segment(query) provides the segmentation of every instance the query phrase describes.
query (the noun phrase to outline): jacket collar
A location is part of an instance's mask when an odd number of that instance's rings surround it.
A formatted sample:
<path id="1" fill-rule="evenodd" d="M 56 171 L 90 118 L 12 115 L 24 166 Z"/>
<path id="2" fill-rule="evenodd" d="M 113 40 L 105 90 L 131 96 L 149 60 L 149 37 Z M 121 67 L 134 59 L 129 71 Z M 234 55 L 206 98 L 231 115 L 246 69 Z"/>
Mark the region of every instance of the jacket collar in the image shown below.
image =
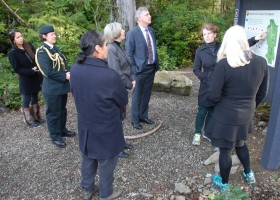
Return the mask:
<path id="1" fill-rule="evenodd" d="M 114 43 L 110 43 L 110 45 L 114 46 L 121 55 L 130 63 L 130 61 L 123 49 L 115 43 L 113 42 Z"/>
<path id="2" fill-rule="evenodd" d="M 106 61 L 102 59 L 97 58 L 92 56 L 87 56 L 85 61 L 84 64 L 92 65 L 97 66 L 104 67 L 108 68 L 108 65 Z"/>

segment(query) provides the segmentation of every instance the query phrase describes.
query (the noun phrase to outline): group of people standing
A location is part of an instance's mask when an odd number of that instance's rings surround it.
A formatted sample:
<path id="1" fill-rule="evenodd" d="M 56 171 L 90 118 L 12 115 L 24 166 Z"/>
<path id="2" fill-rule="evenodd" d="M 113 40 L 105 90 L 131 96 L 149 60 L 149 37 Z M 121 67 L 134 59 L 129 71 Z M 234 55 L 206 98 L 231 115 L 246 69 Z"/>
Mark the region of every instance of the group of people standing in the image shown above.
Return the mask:
<path id="1" fill-rule="evenodd" d="M 266 96 L 268 84 L 268 71 L 267 64 L 265 59 L 252 53 L 249 47 L 264 39 L 265 33 L 258 35 L 247 40 L 245 30 L 240 26 L 234 26 L 228 29 L 223 38 L 222 44 L 215 42 L 218 31 L 217 27 L 207 22 L 201 29 L 201 33 L 204 43 L 196 50 L 193 71 L 200 81 L 198 100 L 198 110 L 195 121 L 195 132 L 192 143 L 194 145 L 200 145 L 201 137 L 204 128 L 204 137 L 210 140 L 214 147 L 218 147 L 220 152 L 219 159 L 220 175 L 214 174 L 212 178 L 213 185 L 222 191 L 228 190 L 229 176 L 232 164 L 231 155 L 233 147 L 244 168 L 243 175 L 245 180 L 248 184 L 252 184 L 256 182 L 254 172 L 251 170 L 249 152 L 245 142 L 248 138 L 255 109 L 262 101 Z"/>
<path id="2" fill-rule="evenodd" d="M 155 73 L 159 68 L 155 32 L 149 25 L 151 21 L 151 15 L 146 7 L 141 7 L 137 9 L 135 18 L 138 24 L 125 35 L 125 31 L 120 23 L 114 22 L 105 26 L 103 34 L 95 30 L 91 30 L 83 34 L 80 41 L 81 52 L 77 55 L 76 63 L 69 69 L 66 58 L 56 46 L 56 35 L 52 25 L 45 25 L 40 28 L 39 35 L 44 44 L 35 52 L 35 48 L 29 43 L 24 42 L 20 32 L 14 30 L 9 33 L 13 47 L 9 54 L 10 62 L 20 79 L 20 89 L 22 96 L 22 110 L 25 122 L 31 126 L 38 126 L 43 121 L 40 115 L 40 108 L 38 104 L 38 93 L 41 89 L 46 103 L 46 118 L 48 130 L 53 144 L 62 148 L 67 146 L 62 137 L 72 137 L 76 134 L 66 128 L 67 111 L 66 106 L 68 93 L 72 91 L 77 111 L 79 146 L 82 155 L 81 170 L 82 181 L 81 186 L 84 199 L 90 199 L 99 190 L 99 200 L 108 200 L 120 197 L 122 189 L 118 187 L 113 188 L 114 176 L 114 171 L 119 157 L 129 157 L 123 149 L 130 149 L 134 146 L 126 143 L 124 138 L 122 123 L 126 115 L 126 108 L 128 101 L 128 90 L 132 90 L 131 113 L 131 123 L 134 129 L 144 129 L 141 123 L 152 124 L 156 123 L 148 115 L 149 105 Z M 220 149 L 220 155 L 219 162 L 221 175 L 213 175 L 213 184 L 221 190 L 227 190 L 231 161 L 231 151 L 235 147 L 237 155 L 244 167 L 244 178 L 249 183 L 255 183 L 254 174 L 250 167 L 249 153 L 245 142 L 248 138 L 249 126 L 256 107 L 264 99 L 267 88 L 268 71 L 265 59 L 254 54 L 250 51 L 245 32 L 241 26 L 232 26 L 226 33 L 221 45 L 214 41 L 217 34 L 217 27 L 212 24 L 206 24 L 201 28 L 201 33 L 204 43 L 197 49 L 194 64 L 194 72 L 200 80 L 200 86 L 198 98 L 198 112 L 196 118 L 195 134 L 193 140 L 193 145 L 199 145 L 203 126 L 205 123 L 205 136 L 211 140 L 212 144 Z M 99 170 L 99 185 L 95 184 L 97 169 Z M 263 37 L 253 38 L 252 44 Z M 126 37 L 124 50 L 121 44 Z"/>
<path id="3" fill-rule="evenodd" d="M 40 28 L 39 35 L 44 44 L 36 50 L 31 44 L 26 45 L 20 32 L 15 29 L 9 34 L 13 45 L 12 49 L 9 53 L 10 62 L 20 79 L 28 79 L 27 83 L 20 82 L 20 89 L 22 96 L 22 110 L 26 124 L 36 127 L 43 121 L 38 113 L 38 120 L 32 111 L 33 105 L 38 105 L 38 93 L 41 89 L 46 103 L 46 120 L 50 138 L 53 144 L 61 148 L 67 147 L 63 137 L 74 137 L 76 133 L 66 128 L 67 111 L 66 107 L 68 92 L 72 92 L 77 110 L 79 141 L 79 147 L 82 154 L 81 171 L 82 177 L 81 186 L 84 199 L 91 199 L 94 193 L 99 191 L 99 200 L 106 200 L 118 198 L 122 192 L 121 188 L 113 188 L 114 177 L 113 173 L 117 163 L 118 157 L 127 158 L 128 154 L 123 149 L 133 149 L 133 145 L 126 143 L 124 139 L 122 123 L 126 115 L 126 106 L 128 102 L 128 90 L 132 90 L 131 122 L 134 129 L 144 129 L 141 123 L 152 124 L 156 123 L 148 117 L 148 109 L 155 73 L 159 68 L 155 33 L 153 29 L 148 26 L 151 22 L 151 15 L 146 7 L 139 7 L 136 12 L 136 20 L 139 24 L 128 33 L 124 50 L 121 45 L 126 36 L 121 24 L 116 22 L 108 24 L 104 29 L 104 35 L 97 31 L 91 30 L 83 34 L 80 41 L 81 52 L 77 56 L 76 63 L 69 69 L 66 58 L 56 46 L 56 34 L 53 25 L 45 25 Z M 99 169 L 99 186 L 95 185 L 96 170 Z M 31 92 L 23 90 L 32 88 Z M 17 43 L 19 36 L 21 45 Z"/>

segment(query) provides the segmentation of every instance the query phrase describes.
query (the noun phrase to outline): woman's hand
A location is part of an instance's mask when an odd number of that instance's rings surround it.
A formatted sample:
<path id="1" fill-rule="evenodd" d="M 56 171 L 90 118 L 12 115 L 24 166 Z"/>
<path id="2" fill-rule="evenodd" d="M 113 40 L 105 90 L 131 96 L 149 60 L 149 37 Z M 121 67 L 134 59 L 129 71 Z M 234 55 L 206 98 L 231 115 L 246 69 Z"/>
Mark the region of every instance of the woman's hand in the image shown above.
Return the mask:
<path id="1" fill-rule="evenodd" d="M 255 35 L 255 40 L 261 40 L 265 39 L 266 35 L 267 32 L 262 32 L 262 33 L 256 36 Z"/>

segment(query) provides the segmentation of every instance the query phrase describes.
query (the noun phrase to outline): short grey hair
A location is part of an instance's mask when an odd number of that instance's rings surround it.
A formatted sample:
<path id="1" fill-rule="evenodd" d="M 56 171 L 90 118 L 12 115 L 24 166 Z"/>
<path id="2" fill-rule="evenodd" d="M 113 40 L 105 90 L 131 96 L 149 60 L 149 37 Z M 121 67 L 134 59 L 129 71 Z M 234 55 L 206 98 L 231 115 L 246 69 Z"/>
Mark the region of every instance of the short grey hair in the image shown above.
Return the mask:
<path id="1" fill-rule="evenodd" d="M 135 15 L 135 19 L 137 23 L 139 19 L 142 13 L 142 12 L 147 11 L 148 11 L 148 8 L 146 7 L 139 7 L 136 11 Z"/>
<path id="2" fill-rule="evenodd" d="M 115 39 L 119 38 L 121 34 L 122 29 L 122 25 L 120 23 L 116 22 L 112 22 L 112 23 L 106 25 L 104 29 L 104 36 L 108 43 L 111 43 L 115 41 Z"/>

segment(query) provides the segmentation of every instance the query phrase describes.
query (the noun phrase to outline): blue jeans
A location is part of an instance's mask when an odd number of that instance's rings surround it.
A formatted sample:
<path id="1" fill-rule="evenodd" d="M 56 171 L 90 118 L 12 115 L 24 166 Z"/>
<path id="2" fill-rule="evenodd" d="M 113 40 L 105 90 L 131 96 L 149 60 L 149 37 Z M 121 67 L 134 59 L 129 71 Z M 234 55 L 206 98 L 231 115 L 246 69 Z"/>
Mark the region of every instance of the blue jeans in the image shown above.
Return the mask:
<path id="1" fill-rule="evenodd" d="M 105 159 L 93 159 L 89 158 L 85 155 L 82 155 L 82 170 L 81 168 L 82 178 L 81 187 L 86 190 L 90 191 L 94 191 L 96 172 L 97 174 L 97 170 L 99 167 L 99 197 L 101 198 L 105 198 L 109 196 L 113 193 L 114 171 L 115 168 L 117 163 L 118 157 L 119 156 L 117 156 L 113 158 L 104 160 Z"/>
<path id="2" fill-rule="evenodd" d="M 202 129 L 205 123 L 206 124 L 208 122 L 212 115 L 214 108 L 215 107 L 210 107 L 198 106 L 198 111 L 196 116 L 195 125 L 195 133 L 197 133 L 201 134 Z"/>

